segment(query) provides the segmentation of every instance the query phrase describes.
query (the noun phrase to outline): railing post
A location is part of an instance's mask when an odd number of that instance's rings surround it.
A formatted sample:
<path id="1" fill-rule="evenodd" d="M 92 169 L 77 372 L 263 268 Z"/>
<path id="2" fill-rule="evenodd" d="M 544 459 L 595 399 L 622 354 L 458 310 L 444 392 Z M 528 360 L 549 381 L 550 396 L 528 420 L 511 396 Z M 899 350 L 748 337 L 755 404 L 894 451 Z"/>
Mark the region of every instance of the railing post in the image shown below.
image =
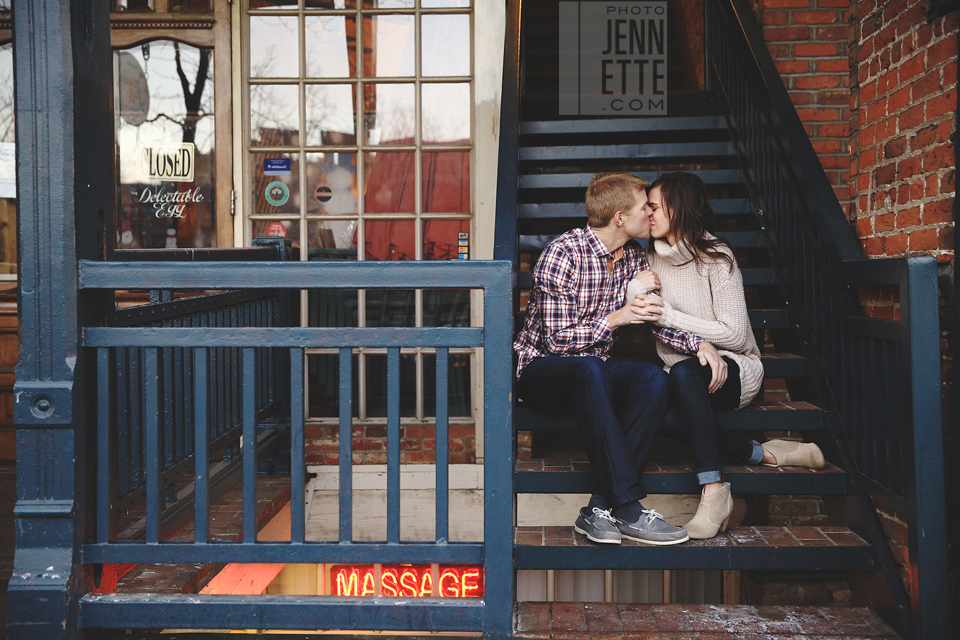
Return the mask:
<path id="1" fill-rule="evenodd" d="M 903 351 L 909 388 L 908 398 L 912 398 L 913 456 L 914 473 L 912 487 L 909 535 L 910 571 L 916 573 L 916 592 L 911 593 L 914 615 L 914 638 L 945 639 L 951 637 L 950 588 L 948 573 L 945 509 L 946 505 L 942 471 L 944 466 L 941 402 L 940 353 L 937 265 L 934 257 L 909 258 L 901 290 L 901 318 L 904 332 Z"/>
<path id="2" fill-rule="evenodd" d="M 485 280 L 484 293 L 484 426 L 485 445 L 484 468 L 484 542 L 485 588 L 484 637 L 489 640 L 511 637 L 514 596 L 513 547 L 513 509 L 512 384 L 512 326 L 510 314 L 503 311 L 511 308 L 512 289 L 511 284 L 512 271 L 508 262 L 499 262 Z"/>
<path id="3" fill-rule="evenodd" d="M 111 238 L 114 175 L 113 123 L 110 99 L 111 69 L 108 3 L 52 0 L 14 0 L 18 185 L 20 357 L 16 368 L 15 417 L 17 428 L 17 464 L 16 545 L 13 574 L 8 587 L 8 638 L 50 640 L 79 637 L 78 597 L 88 582 L 80 567 L 80 540 L 94 536 L 92 495 L 95 486 L 90 475 L 96 458 L 96 355 L 80 349 L 78 325 L 98 325 L 98 292 L 78 294 L 77 257 L 94 260 L 103 257 L 103 240 Z"/>

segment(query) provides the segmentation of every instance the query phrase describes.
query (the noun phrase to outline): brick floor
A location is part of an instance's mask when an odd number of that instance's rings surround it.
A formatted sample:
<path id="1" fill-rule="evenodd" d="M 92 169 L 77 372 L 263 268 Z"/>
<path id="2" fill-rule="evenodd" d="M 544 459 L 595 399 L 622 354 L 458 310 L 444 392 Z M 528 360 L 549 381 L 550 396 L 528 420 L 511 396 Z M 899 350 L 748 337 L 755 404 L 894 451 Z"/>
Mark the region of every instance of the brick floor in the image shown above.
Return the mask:
<path id="1" fill-rule="evenodd" d="M 808 640 L 833 638 L 887 640 L 896 640 L 900 637 L 870 610 L 865 608 L 702 605 L 663 604 L 659 605 L 601 603 L 542 602 L 524 602 L 516 604 L 516 637 L 545 640 L 618 640 L 670 639 Z"/>

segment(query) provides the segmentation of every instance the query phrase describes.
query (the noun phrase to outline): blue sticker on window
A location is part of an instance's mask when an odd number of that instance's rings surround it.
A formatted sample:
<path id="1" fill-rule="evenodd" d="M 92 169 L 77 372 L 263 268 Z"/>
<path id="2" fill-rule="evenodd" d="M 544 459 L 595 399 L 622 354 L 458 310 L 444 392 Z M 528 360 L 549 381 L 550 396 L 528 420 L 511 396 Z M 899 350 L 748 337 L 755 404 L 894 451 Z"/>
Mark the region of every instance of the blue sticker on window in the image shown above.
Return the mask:
<path id="1" fill-rule="evenodd" d="M 270 176 L 291 175 L 291 158 L 269 158 L 263 160 L 263 169 L 264 175 Z"/>

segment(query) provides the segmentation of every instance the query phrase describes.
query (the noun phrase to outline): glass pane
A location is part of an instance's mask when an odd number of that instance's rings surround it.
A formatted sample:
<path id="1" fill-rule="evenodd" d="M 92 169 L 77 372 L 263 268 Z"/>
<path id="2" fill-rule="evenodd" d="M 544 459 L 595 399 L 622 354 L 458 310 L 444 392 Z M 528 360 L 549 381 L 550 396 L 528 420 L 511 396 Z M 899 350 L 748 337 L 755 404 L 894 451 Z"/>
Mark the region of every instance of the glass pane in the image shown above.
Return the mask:
<path id="1" fill-rule="evenodd" d="M 434 260 L 469 259 L 469 240 L 470 220 L 428 220 L 423 223 L 423 260 Z"/>
<path id="2" fill-rule="evenodd" d="M 260 85 L 250 84 L 250 111 L 252 146 L 299 146 L 299 120 L 298 89 L 297 85 Z"/>
<path id="3" fill-rule="evenodd" d="M 413 76 L 415 55 L 414 16 L 385 14 L 364 17 L 364 40 L 363 73 L 364 77 L 386 77 Z M 384 55 L 378 56 L 381 51 Z"/>
<path id="4" fill-rule="evenodd" d="M 253 228 L 252 237 L 261 237 L 265 236 L 284 237 L 290 240 L 294 244 L 300 245 L 300 222 L 298 219 L 290 220 L 253 220 Z"/>
<path id="5" fill-rule="evenodd" d="M 251 155 L 252 214 L 268 214 L 291 213 L 299 215 L 300 209 L 299 174 L 299 153 L 255 153 Z"/>
<path id="6" fill-rule="evenodd" d="M 169 6 L 170 12 L 192 13 L 197 12 L 213 12 L 213 0 L 172 0 Z"/>
<path id="7" fill-rule="evenodd" d="M 424 84 L 422 88 L 422 139 L 424 144 L 470 144 L 470 85 L 465 83 L 455 83 L 453 84 Z"/>
<path id="8" fill-rule="evenodd" d="M 364 0 L 362 5 L 365 9 L 369 8 L 376 9 L 395 9 L 399 8 L 404 9 L 414 7 L 414 0 Z"/>
<path id="9" fill-rule="evenodd" d="M 307 163 L 306 170 L 306 210 L 308 214 L 355 214 L 357 210 L 357 178 L 355 162 L 356 153 L 307 153 L 306 158 Z"/>
<path id="10" fill-rule="evenodd" d="M 12 43 L 0 44 L 0 274 L 13 274 L 17 272 L 16 180 L 14 86 L 13 63 L 13 50 Z"/>
<path id="11" fill-rule="evenodd" d="M 298 9 L 298 0 L 249 0 L 249 5 L 250 9 Z"/>
<path id="12" fill-rule="evenodd" d="M 465 213 L 470 211 L 470 152 L 423 152 L 422 185 L 423 211 L 430 213 Z"/>
<path id="13" fill-rule="evenodd" d="M 357 222 L 353 220 L 333 220 L 325 221 L 309 220 L 308 224 L 309 260 L 356 260 L 357 256 L 356 245 L 356 234 Z"/>
<path id="14" fill-rule="evenodd" d="M 365 260 L 415 260 L 415 220 L 365 220 L 364 224 L 365 238 Z"/>
<path id="15" fill-rule="evenodd" d="M 453 290 L 449 289 L 423 290 L 423 327 L 467 327 L 471 325 L 470 314 L 470 290 L 464 289 Z"/>
<path id="16" fill-rule="evenodd" d="M 250 16 L 250 75 L 254 78 L 290 78 L 299 76 L 298 18 L 294 16 Z"/>
<path id="17" fill-rule="evenodd" d="M 305 0 L 304 8 L 311 9 L 352 9 L 356 7 L 355 0 Z"/>
<path id="18" fill-rule="evenodd" d="M 421 7 L 425 8 L 468 7 L 470 6 L 470 0 L 421 0 Z"/>
<path id="19" fill-rule="evenodd" d="M 311 146 L 328 145 L 352 145 L 356 143 L 354 106 L 356 89 L 354 85 L 307 85 L 305 89 L 306 93 L 306 144 Z"/>
<path id="20" fill-rule="evenodd" d="M 448 367 L 448 413 L 449 417 L 472 417 L 472 391 L 470 354 L 454 354 L 449 356 Z M 423 354 L 423 376 L 424 416 L 436 416 L 436 354 Z"/>
<path id="21" fill-rule="evenodd" d="M 387 355 L 365 355 L 366 362 L 367 417 L 386 417 L 388 412 L 387 401 Z M 416 356 L 411 354 L 400 355 L 400 378 L 399 387 L 400 413 L 401 417 L 415 417 L 416 401 Z"/>
<path id="22" fill-rule="evenodd" d="M 212 49 L 200 49 L 171 41 L 160 40 L 113 52 L 118 185 L 118 247 L 125 248 L 211 247 L 216 245 L 215 187 L 214 71 Z"/>
<path id="23" fill-rule="evenodd" d="M 333 354 L 307 355 L 308 373 L 308 417 L 337 417 L 339 413 L 339 355 Z M 351 404 L 353 416 L 358 417 L 359 411 L 359 355 L 353 355 L 351 372 L 353 400 Z M 327 443 L 333 445 L 336 441 L 338 433 L 338 426 L 324 426 L 319 429 L 330 429 L 324 434 Z M 324 459 L 325 464 L 337 464 L 338 447 L 332 446 L 329 451 L 324 451 L 324 455 L 333 455 L 332 459 Z"/>
<path id="24" fill-rule="evenodd" d="M 154 0 L 113 0 L 111 3 L 111 11 L 116 12 L 150 12 L 154 11 Z M 13 2 L 0 0 L 0 10 L 9 10 Z"/>
<path id="25" fill-rule="evenodd" d="M 353 77 L 356 73 L 356 18 L 352 16 L 310 16 L 305 18 L 306 76 L 310 78 L 328 78 Z"/>
<path id="26" fill-rule="evenodd" d="M 366 213 L 413 213 L 415 209 L 415 154 L 411 152 L 373 152 L 364 154 L 366 185 L 364 199 L 364 209 Z"/>
<path id="27" fill-rule="evenodd" d="M 381 84 L 364 84 L 364 117 L 363 124 L 366 143 L 376 145 L 412 145 L 415 141 L 415 89 L 413 84 Z"/>
<path id="28" fill-rule="evenodd" d="M 468 76 L 470 72 L 470 15 L 425 15 L 421 17 L 422 33 L 422 76 Z"/>

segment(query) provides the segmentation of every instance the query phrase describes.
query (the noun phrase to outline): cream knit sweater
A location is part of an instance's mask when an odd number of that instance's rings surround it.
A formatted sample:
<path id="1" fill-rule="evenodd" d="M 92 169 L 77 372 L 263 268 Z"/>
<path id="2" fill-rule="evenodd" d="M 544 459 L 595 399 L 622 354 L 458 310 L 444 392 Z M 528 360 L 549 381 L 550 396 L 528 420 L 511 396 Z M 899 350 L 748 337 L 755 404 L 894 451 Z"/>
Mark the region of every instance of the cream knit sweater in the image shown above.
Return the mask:
<path id="1" fill-rule="evenodd" d="M 746 406 L 758 393 L 762 385 L 763 371 L 759 350 L 750 324 L 746 306 L 741 272 L 735 262 L 732 273 L 727 262 L 708 259 L 698 268 L 691 258 L 691 253 L 679 243 L 672 248 L 665 242 L 651 240 L 652 250 L 647 250 L 650 265 L 661 281 L 664 309 L 659 325 L 691 332 L 713 344 L 721 355 L 730 357 L 740 367 L 741 396 L 739 408 Z M 666 372 L 676 363 L 691 356 L 683 354 L 657 341 L 657 354 L 664 360 Z M 645 292 L 643 286 L 634 279 L 628 286 L 626 300 L 631 300 L 636 294 Z M 720 250 L 733 257 L 728 249 L 721 246 Z"/>

